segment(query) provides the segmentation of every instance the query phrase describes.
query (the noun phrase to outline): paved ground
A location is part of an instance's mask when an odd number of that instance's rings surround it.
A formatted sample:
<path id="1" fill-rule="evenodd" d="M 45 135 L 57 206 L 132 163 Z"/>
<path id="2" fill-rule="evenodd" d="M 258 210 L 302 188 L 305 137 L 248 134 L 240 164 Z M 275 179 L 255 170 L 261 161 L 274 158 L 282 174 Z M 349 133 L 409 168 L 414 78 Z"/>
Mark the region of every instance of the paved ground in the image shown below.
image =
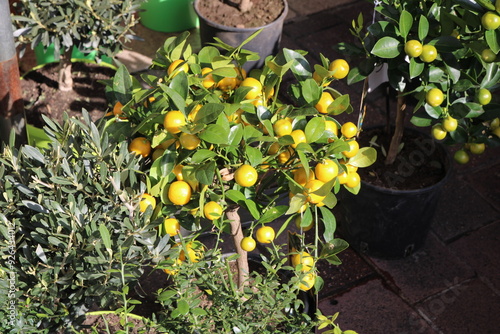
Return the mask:
<path id="1" fill-rule="evenodd" d="M 354 329 L 361 334 L 414 333 L 500 333 L 496 321 L 500 314 L 500 148 L 489 149 L 466 166 L 455 166 L 453 174 L 443 191 L 431 231 L 423 248 L 407 258 L 399 260 L 383 260 L 371 258 L 348 249 L 341 257 L 344 263 L 340 267 L 330 268 L 327 279 L 327 287 L 321 296 L 320 307 L 325 314 L 340 312 L 339 324 L 345 329 Z M 331 0 L 288 0 L 290 11 L 284 27 L 282 47 L 307 50 L 318 63 L 320 52 L 332 60 L 338 57 L 332 50 L 332 46 L 341 41 L 352 38 L 348 30 L 351 22 L 361 10 L 367 20 L 372 18 L 372 5 L 365 1 Z M 134 65 L 137 70 L 149 65 L 149 59 L 169 34 L 155 32 L 138 26 L 137 33 L 147 41 L 132 44 L 133 51 L 141 50 L 140 56 L 134 53 L 122 54 L 122 58 L 125 62 L 130 56 L 134 57 Z M 342 84 L 335 88 L 350 94 L 354 105 L 359 101 L 360 86 L 349 87 Z M 377 110 L 378 103 L 372 103 L 372 114 L 366 122 L 376 124 L 381 117 Z M 198 30 L 192 29 L 192 43 L 199 46 Z"/>

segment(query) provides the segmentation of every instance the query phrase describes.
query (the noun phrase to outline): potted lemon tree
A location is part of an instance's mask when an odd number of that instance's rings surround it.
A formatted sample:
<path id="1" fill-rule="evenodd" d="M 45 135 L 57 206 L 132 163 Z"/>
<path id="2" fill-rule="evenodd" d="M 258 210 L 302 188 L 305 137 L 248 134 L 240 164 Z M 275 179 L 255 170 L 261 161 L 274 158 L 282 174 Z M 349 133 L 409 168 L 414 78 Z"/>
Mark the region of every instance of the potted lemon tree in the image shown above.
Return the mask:
<path id="1" fill-rule="evenodd" d="M 353 137 L 357 131 L 353 123 L 339 124 L 335 116 L 352 110 L 348 97 L 328 85 L 346 74 L 336 67 L 330 71 L 330 61 L 323 57 L 322 63 L 311 66 L 301 52 L 285 49 L 267 61 L 264 67 L 247 74 L 243 67 L 251 51 L 222 44 L 205 47 L 195 54 L 187 42 L 188 33 L 167 39 L 153 63 L 154 74 L 141 75 L 148 88 L 142 88 L 123 66 L 108 84 L 114 107 L 108 122 L 109 133 L 115 136 L 123 135 L 128 139 L 130 151 L 142 156 L 144 176 L 148 185 L 143 196 L 144 208 L 165 221 L 159 232 L 171 236 L 172 254 L 157 266 L 169 275 L 174 284 L 160 293 L 160 298 L 166 309 L 165 324 L 202 330 L 221 330 L 231 328 L 254 332 L 286 332 L 292 328 L 311 328 L 315 322 L 305 321 L 304 303 L 299 297 L 301 292 L 319 291 L 324 280 L 316 274 L 316 262 L 323 259 L 339 265 L 337 254 L 349 245 L 335 236 L 336 220 L 331 210 L 337 203 L 336 195 L 343 186 L 355 193 L 360 189 L 360 178 L 356 170 L 369 165 L 375 160 L 375 149 L 360 147 Z M 293 104 L 281 103 L 280 96 L 283 92 L 283 77 L 289 72 L 297 79 L 288 89 Z M 264 246 L 260 259 L 263 271 L 255 270 L 247 256 L 256 252 L 256 245 Z M 289 233 L 288 248 L 283 248 L 277 240 L 297 221 L 298 233 Z M 315 235 L 313 244 L 306 243 L 303 232 L 313 227 Z M 226 257 L 221 252 L 229 235 L 231 256 Z M 208 246 L 200 241 L 203 233 L 215 236 Z M 235 261 L 236 272 L 230 271 L 231 260 Z M 332 321 L 323 317 L 319 319 L 326 325 Z M 243 211 L 249 219 L 242 221 Z"/>
<path id="2" fill-rule="evenodd" d="M 438 190 L 446 176 L 446 161 L 430 157 L 432 152 L 440 149 L 427 139 L 411 140 L 411 131 L 405 128 L 408 118 L 416 126 L 428 128 L 436 141 L 451 144 L 457 143 L 462 146 L 453 156 L 458 163 L 468 163 L 469 153 L 481 154 L 487 146 L 498 145 L 498 101 L 492 98 L 500 80 L 496 55 L 500 50 L 498 42 L 498 8 L 491 1 L 459 1 L 451 3 L 447 1 L 406 1 L 384 0 L 374 5 L 378 19 L 365 25 L 362 15 L 353 23 L 352 33 L 357 39 L 357 43 L 341 43 L 338 47 L 359 63 L 348 75 L 349 84 L 365 80 L 365 89 L 373 74 L 382 70 L 396 99 L 394 121 L 386 124 L 385 131 L 367 137 L 385 157 L 379 172 L 372 172 L 376 179 L 386 181 L 382 186 L 391 198 L 389 207 L 400 207 L 399 213 L 404 215 L 387 219 L 389 208 L 383 209 L 375 216 L 385 216 L 385 221 L 391 221 L 380 230 L 375 231 L 372 222 L 370 230 L 361 228 L 367 217 L 358 215 L 360 202 L 354 203 L 346 219 L 345 230 L 358 248 L 373 254 L 388 257 L 409 255 L 423 243 L 438 197 L 431 189 Z M 405 192 L 397 192 L 399 184 L 409 180 L 422 180 L 433 173 L 439 174 L 436 186 L 419 184 Z M 416 173 L 426 165 L 440 168 L 418 177 Z M 422 219 L 420 214 L 415 214 L 414 207 L 426 213 Z M 408 197 L 408 205 L 400 204 L 404 197 Z M 389 166 L 394 166 L 395 172 L 387 172 Z M 366 110 L 362 102 L 362 120 Z M 428 192 L 428 198 L 421 200 L 424 194 Z M 402 156 L 407 147 L 408 155 Z M 387 138 L 385 142 L 381 140 L 382 135 Z M 381 197 L 380 193 L 371 197 Z"/>

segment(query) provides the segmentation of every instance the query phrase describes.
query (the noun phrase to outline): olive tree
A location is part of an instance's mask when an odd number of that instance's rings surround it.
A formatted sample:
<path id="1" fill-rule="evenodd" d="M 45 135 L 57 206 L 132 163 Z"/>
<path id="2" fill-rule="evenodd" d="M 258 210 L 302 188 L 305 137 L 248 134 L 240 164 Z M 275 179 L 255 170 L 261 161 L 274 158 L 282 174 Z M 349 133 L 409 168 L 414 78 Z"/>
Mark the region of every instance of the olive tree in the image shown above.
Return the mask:
<path id="1" fill-rule="evenodd" d="M 84 1 L 72 0 L 58 0 L 38 1 L 20 0 L 15 3 L 16 15 L 11 16 L 16 29 L 14 33 L 18 44 L 25 45 L 30 44 L 33 48 L 40 43 L 46 48 L 50 45 L 54 45 L 56 59 L 60 59 L 59 84 L 59 90 L 70 91 L 73 86 L 71 74 L 71 52 L 74 46 L 84 52 L 98 51 L 98 54 L 105 54 L 111 57 L 122 49 L 123 44 L 134 37 L 131 28 L 138 22 L 134 14 L 144 0 L 88 0 Z"/>

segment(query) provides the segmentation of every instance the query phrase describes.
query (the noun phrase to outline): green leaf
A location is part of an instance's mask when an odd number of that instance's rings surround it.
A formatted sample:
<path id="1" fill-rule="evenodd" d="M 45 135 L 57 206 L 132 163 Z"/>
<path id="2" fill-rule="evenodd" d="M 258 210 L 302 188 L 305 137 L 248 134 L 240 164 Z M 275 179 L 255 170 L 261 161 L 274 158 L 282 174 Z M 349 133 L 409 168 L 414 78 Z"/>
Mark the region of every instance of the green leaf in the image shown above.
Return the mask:
<path id="1" fill-rule="evenodd" d="M 48 238 L 47 239 L 50 244 L 53 245 L 57 247 L 65 247 L 65 245 L 61 240 L 56 238 L 57 237 L 52 236 L 48 236 Z"/>
<path id="2" fill-rule="evenodd" d="M 115 74 L 113 78 L 113 85 L 112 89 L 114 94 L 115 99 L 124 105 L 131 100 L 132 96 L 132 85 L 133 87 L 132 79 L 127 69 L 124 65 L 120 65 Z"/>
<path id="3" fill-rule="evenodd" d="M 201 183 L 206 184 L 212 184 L 214 178 L 215 172 L 217 166 L 215 161 L 210 161 L 200 166 L 195 167 L 195 176 L 197 180 Z"/>
<path id="4" fill-rule="evenodd" d="M 172 313 L 172 317 L 176 318 L 182 315 L 186 315 L 189 311 L 189 304 L 185 299 L 181 299 L 177 301 L 177 306 Z"/>
<path id="5" fill-rule="evenodd" d="M 253 200 L 247 199 L 245 199 L 245 205 L 246 207 L 249 211 L 254 219 L 259 219 L 261 215 L 259 209 L 258 209 L 256 204 Z"/>
<path id="6" fill-rule="evenodd" d="M 300 227 L 304 228 L 309 226 L 312 223 L 313 219 L 312 211 L 310 210 L 304 210 L 306 211 L 302 214 L 302 218 L 300 222 Z"/>
<path id="7" fill-rule="evenodd" d="M 272 207 L 264 212 L 260 218 L 258 222 L 258 223 L 265 224 L 273 221 L 280 217 L 287 211 L 288 207 L 289 206 L 283 205 L 278 206 Z"/>
<path id="8" fill-rule="evenodd" d="M 490 49 L 497 55 L 500 50 L 499 34 L 498 29 L 494 29 L 496 30 L 486 30 L 484 35 L 487 43 Z"/>
<path id="9" fill-rule="evenodd" d="M 328 107 L 328 112 L 329 114 L 338 115 L 346 111 L 351 107 L 350 102 L 350 96 L 347 94 L 336 97 L 335 99 Z"/>
<path id="10" fill-rule="evenodd" d="M 177 93 L 184 101 L 187 99 L 189 91 L 189 86 L 187 74 L 185 72 L 181 71 L 173 78 L 169 86 L 169 87 Z"/>
<path id="11" fill-rule="evenodd" d="M 427 127 L 432 125 L 432 119 L 428 118 L 428 117 L 426 118 L 415 115 L 414 114 L 410 120 L 410 122 L 414 125 L 420 127 Z"/>
<path id="12" fill-rule="evenodd" d="M 44 155 L 36 148 L 28 145 L 24 145 L 22 151 L 23 155 L 30 159 L 34 159 L 44 164 L 45 164 L 45 160 Z"/>
<path id="13" fill-rule="evenodd" d="M 325 122 L 323 118 L 319 117 L 314 117 L 310 119 L 305 128 L 305 134 L 307 143 L 313 143 L 317 141 L 317 140 L 321 138 L 325 130 Z"/>
<path id="14" fill-rule="evenodd" d="M 353 166 L 362 168 L 367 167 L 371 165 L 376 161 L 377 157 L 377 151 L 372 147 L 362 147 L 355 156 L 349 159 L 349 164 Z"/>
<path id="15" fill-rule="evenodd" d="M 167 301 L 173 299 L 177 294 L 178 293 L 174 290 L 163 290 L 158 296 L 158 300 L 161 301 Z"/>
<path id="16" fill-rule="evenodd" d="M 204 131 L 199 134 L 199 138 L 213 144 L 228 144 L 229 130 L 218 124 L 210 124 Z"/>
<path id="17" fill-rule="evenodd" d="M 110 233 L 105 224 L 101 224 L 99 227 L 99 231 L 101 236 L 101 238 L 106 249 L 110 255 L 111 257 L 112 255 L 112 249 L 111 242 Z"/>
<path id="18" fill-rule="evenodd" d="M 428 34 L 429 30 L 429 22 L 425 15 L 421 15 L 419 19 L 418 34 L 418 36 L 420 41 L 424 41 Z"/>
<path id="19" fill-rule="evenodd" d="M 206 316 L 208 313 L 204 309 L 200 307 L 196 307 L 191 310 L 191 313 L 197 316 Z"/>
<path id="20" fill-rule="evenodd" d="M 450 78 L 451 78 L 453 83 L 456 83 L 460 79 L 461 73 L 460 69 L 452 67 L 447 64 L 446 64 L 445 68 L 446 70 L 446 74 L 447 72 Z"/>
<path id="21" fill-rule="evenodd" d="M 242 124 L 236 124 L 238 125 L 231 126 L 228 138 L 228 144 L 232 146 L 238 146 L 241 141 L 243 137 L 243 128 Z"/>
<path id="22" fill-rule="evenodd" d="M 463 48 L 463 46 L 461 42 L 456 38 L 452 36 L 441 36 L 437 38 L 430 41 L 429 44 L 434 45 L 439 53 L 450 53 L 458 50 L 462 48 Z"/>
<path id="23" fill-rule="evenodd" d="M 261 163 L 263 159 L 263 156 L 261 151 L 257 148 L 250 146 L 246 145 L 248 146 L 245 146 L 245 153 L 247 158 L 250 165 L 254 167 Z"/>
<path id="24" fill-rule="evenodd" d="M 287 62 L 293 61 L 292 63 L 291 70 L 294 75 L 298 81 L 303 81 L 307 78 L 310 78 L 312 73 L 310 65 L 308 61 L 299 53 L 293 50 L 285 48 L 283 50 L 283 54 Z"/>
<path id="25" fill-rule="evenodd" d="M 245 126 L 243 129 L 243 136 L 244 140 L 248 143 L 250 143 L 256 140 L 256 138 L 260 138 L 262 135 L 262 133 L 254 127 L 252 126 Z"/>
<path id="26" fill-rule="evenodd" d="M 445 78 L 444 71 L 443 69 L 436 67 L 431 67 L 429 70 L 429 81 L 432 82 L 437 83 L 441 82 Z"/>
<path id="27" fill-rule="evenodd" d="M 421 75 L 425 67 L 425 64 L 421 62 L 416 61 L 415 58 L 410 58 L 409 74 L 411 79 L 418 77 Z"/>
<path id="28" fill-rule="evenodd" d="M 174 167 L 177 156 L 177 151 L 168 149 L 164 151 L 161 157 L 155 160 L 152 165 L 150 169 L 150 177 L 155 180 L 159 180 L 160 178 L 168 176 L 170 174 Z"/>
<path id="29" fill-rule="evenodd" d="M 209 124 L 216 120 L 223 111 L 225 107 L 221 104 L 217 103 L 208 103 L 204 105 L 201 108 L 198 112 L 195 118 L 195 123 L 208 124 Z"/>
<path id="30" fill-rule="evenodd" d="M 23 205 L 30 209 L 44 214 L 48 214 L 49 212 L 49 210 L 48 210 L 41 205 L 35 202 L 27 200 L 22 200 Z"/>
<path id="31" fill-rule="evenodd" d="M 453 85 L 452 89 L 458 92 L 464 92 L 473 87 L 475 85 L 468 79 L 461 79 L 463 80 L 459 80 Z"/>
<path id="32" fill-rule="evenodd" d="M 488 88 L 498 84 L 500 80 L 500 73 L 499 66 L 495 63 L 490 63 L 485 66 L 486 68 L 486 74 L 485 74 L 483 79 L 481 82 L 480 87 L 484 88 Z"/>
<path id="33" fill-rule="evenodd" d="M 400 41 L 395 38 L 389 36 L 385 36 L 378 40 L 371 51 L 371 53 L 381 58 L 386 58 L 388 59 L 397 57 L 400 53 L 401 45 Z"/>
<path id="34" fill-rule="evenodd" d="M 159 84 L 159 86 L 170 98 L 178 110 L 179 110 L 184 113 L 185 112 L 186 104 L 185 99 L 175 90 L 169 87 L 164 84 Z"/>
<path id="35" fill-rule="evenodd" d="M 187 38 L 189 34 L 190 33 L 186 31 L 184 32 L 183 32 L 177 36 L 172 40 L 173 42 L 172 46 L 169 47 L 170 53 L 170 57 L 173 59 L 178 59 L 182 58 L 184 53 L 185 53 L 186 48 L 187 48 L 191 47 L 187 44 Z"/>
<path id="36" fill-rule="evenodd" d="M 307 104 L 311 104 L 317 101 L 318 101 L 321 96 L 322 91 L 321 87 L 319 87 L 315 80 L 311 78 L 306 79 L 300 82 L 301 92 L 301 97 L 305 102 Z"/>
<path id="37" fill-rule="evenodd" d="M 296 194 L 296 195 L 292 197 L 290 201 L 290 205 L 286 213 L 286 215 L 297 213 L 302 206 L 303 205 L 306 203 L 306 196 L 302 194 Z"/>
<path id="38" fill-rule="evenodd" d="M 231 190 L 226 191 L 226 197 L 232 201 L 237 204 L 242 205 L 244 204 L 246 199 L 245 195 L 241 192 L 237 190 L 233 189 L 229 189 Z"/>
<path id="39" fill-rule="evenodd" d="M 329 242 L 334 239 L 334 235 L 336 228 L 336 221 L 335 217 L 331 211 L 331 210 L 325 207 L 319 207 L 320 210 L 322 215 L 322 218 L 324 226 L 324 231 L 323 235 L 325 242 Z"/>
<path id="40" fill-rule="evenodd" d="M 48 264 L 47 258 L 45 253 L 43 249 L 39 243 L 36 248 L 35 253 L 38 257 L 43 263 Z"/>
<path id="41" fill-rule="evenodd" d="M 404 10 L 403 10 L 400 15 L 399 24 L 399 30 L 402 37 L 406 40 L 406 38 L 412 26 L 413 22 L 413 16 L 408 11 Z"/>
<path id="42" fill-rule="evenodd" d="M 440 117 L 442 113 L 442 109 L 440 106 L 436 107 L 433 107 L 428 104 L 425 104 L 424 108 L 427 114 L 431 117 L 435 119 L 441 118 Z"/>
<path id="43" fill-rule="evenodd" d="M 293 63 L 293 61 L 290 61 L 283 65 L 280 65 L 276 63 L 277 62 L 271 60 L 266 64 L 271 70 L 271 71 L 279 77 L 281 77 L 289 70 Z"/>
<path id="44" fill-rule="evenodd" d="M 350 85 L 361 81 L 365 79 L 367 76 L 366 74 L 362 74 L 359 67 L 353 67 L 349 72 L 347 78 L 347 83 Z"/>
<path id="45" fill-rule="evenodd" d="M 214 158 L 216 155 L 217 154 L 212 151 L 207 149 L 200 149 L 196 151 L 191 158 L 191 163 L 196 164 L 198 164 L 206 161 L 207 160 Z"/>
<path id="46" fill-rule="evenodd" d="M 483 106 L 478 103 L 470 102 L 465 103 L 469 110 L 469 112 L 466 116 L 466 117 L 471 118 L 475 118 L 483 114 L 484 112 Z"/>

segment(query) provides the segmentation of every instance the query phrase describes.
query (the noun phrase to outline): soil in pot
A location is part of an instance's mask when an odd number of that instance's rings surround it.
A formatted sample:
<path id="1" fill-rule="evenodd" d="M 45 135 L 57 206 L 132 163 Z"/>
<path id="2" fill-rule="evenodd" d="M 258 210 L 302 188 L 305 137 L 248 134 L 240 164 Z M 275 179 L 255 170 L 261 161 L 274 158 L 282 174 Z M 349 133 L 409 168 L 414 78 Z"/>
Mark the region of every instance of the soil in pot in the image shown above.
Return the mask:
<path id="1" fill-rule="evenodd" d="M 358 170 L 359 175 L 364 182 L 383 188 L 399 190 L 409 190 L 426 188 L 437 183 L 445 177 L 446 173 L 446 169 L 445 162 L 447 159 L 445 151 L 437 148 L 436 143 L 428 136 L 413 129 L 406 129 L 404 133 L 403 142 L 403 146 L 399 153 L 395 162 L 390 165 L 385 165 L 385 151 L 388 149 L 391 138 L 387 135 L 382 126 L 381 127 L 363 130 L 358 141 L 361 147 L 370 146 L 370 142 L 375 143 L 373 146 L 377 151 L 377 159 L 375 163 L 367 168 L 363 168 Z"/>
<path id="2" fill-rule="evenodd" d="M 60 91 L 57 84 L 58 72 L 58 63 L 47 64 L 26 74 L 21 81 L 21 87 L 25 104 L 27 122 L 38 127 L 43 127 L 44 123 L 42 118 L 42 114 L 47 116 L 55 121 L 62 122 L 62 117 L 65 111 L 71 116 L 80 116 L 82 108 L 86 109 L 94 120 L 98 119 L 104 115 L 108 108 L 108 104 L 105 93 L 105 86 L 98 81 L 112 78 L 115 73 L 114 69 L 97 65 L 92 63 L 76 62 L 72 67 L 74 86 L 72 91 L 66 92 Z"/>
<path id="3" fill-rule="evenodd" d="M 284 5 L 282 0 L 252 0 L 252 6 L 250 10 L 244 13 L 239 11 L 238 6 L 241 0 L 204 0 L 199 3 L 198 8 L 199 12 L 206 18 L 213 22 L 215 22 L 228 27 L 245 28 L 252 28 L 264 26 L 274 21 L 280 16 L 284 9 Z"/>

